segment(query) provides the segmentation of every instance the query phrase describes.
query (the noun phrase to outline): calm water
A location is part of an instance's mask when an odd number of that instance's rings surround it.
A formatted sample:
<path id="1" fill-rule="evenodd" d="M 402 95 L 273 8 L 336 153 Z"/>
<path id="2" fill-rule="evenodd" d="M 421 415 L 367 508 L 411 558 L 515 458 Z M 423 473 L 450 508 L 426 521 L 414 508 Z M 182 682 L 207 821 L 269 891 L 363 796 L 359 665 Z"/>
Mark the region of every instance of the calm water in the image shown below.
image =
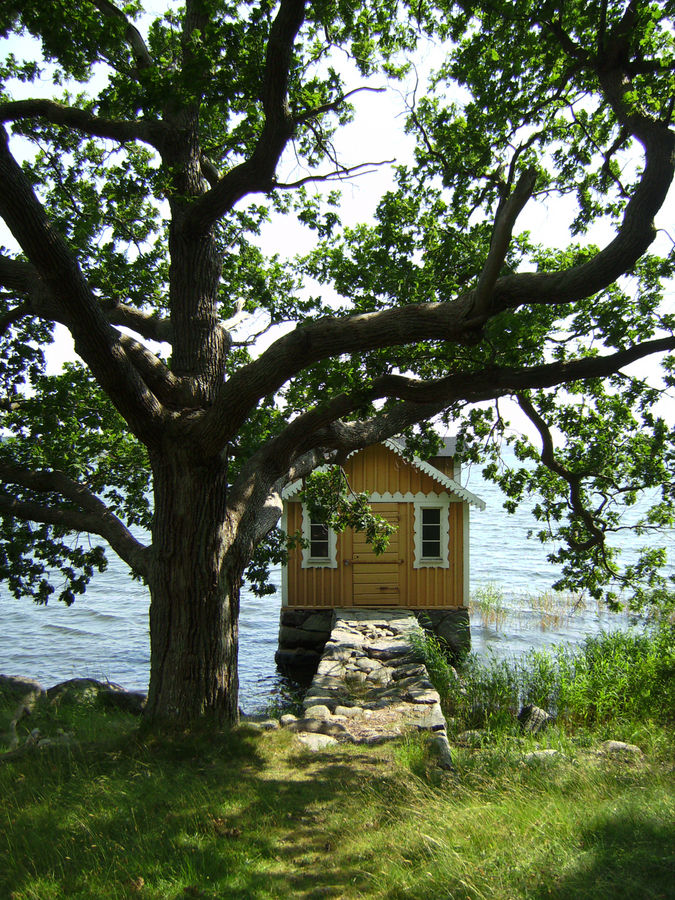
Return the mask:
<path id="1" fill-rule="evenodd" d="M 28 601 L 17 601 L 0 586 L 0 610 L 3 625 L 0 634 L 0 673 L 34 677 L 47 686 L 70 677 L 87 676 L 114 681 L 130 689 L 146 689 L 149 669 L 148 598 L 145 589 L 128 578 L 125 567 L 111 554 L 108 570 L 95 578 L 86 595 L 69 608 L 55 602 L 41 608 Z M 532 610 L 531 598 L 549 590 L 557 571 L 546 561 L 546 549 L 525 535 L 535 524 L 526 509 L 511 517 L 503 510 L 500 492 L 492 485 L 484 483 L 476 469 L 469 478 L 468 487 L 487 501 L 486 511 L 471 510 L 471 562 L 472 590 L 489 583 L 500 584 L 510 613 L 498 629 L 494 624 L 482 624 L 476 615 L 472 621 L 473 649 L 505 655 L 564 641 L 578 642 L 597 630 L 625 626 L 626 620 L 591 606 L 571 614 L 549 609 Z M 242 598 L 240 656 L 241 704 L 246 713 L 265 707 L 277 690 L 280 682 L 274 666 L 280 603 L 279 594 L 260 599 L 245 591 Z M 669 559 L 675 559 L 675 537 L 669 535 Z M 629 551 L 640 545 L 635 541 L 626 543 Z"/>

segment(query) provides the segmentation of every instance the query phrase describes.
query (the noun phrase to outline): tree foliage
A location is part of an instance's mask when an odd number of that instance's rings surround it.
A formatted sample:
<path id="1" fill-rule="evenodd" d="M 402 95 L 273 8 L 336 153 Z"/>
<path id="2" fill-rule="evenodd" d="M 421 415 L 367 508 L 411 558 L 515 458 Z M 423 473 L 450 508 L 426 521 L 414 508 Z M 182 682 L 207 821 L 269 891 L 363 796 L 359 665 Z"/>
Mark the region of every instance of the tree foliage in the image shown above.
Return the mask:
<path id="1" fill-rule="evenodd" d="M 630 588 L 636 605 L 668 595 L 652 530 L 673 524 L 673 433 L 654 406 L 673 382 L 672 240 L 657 240 L 656 224 L 673 178 L 674 4 L 663 0 L 415 2 L 246 2 L 190 0 L 153 19 L 137 1 L 3 3 L 0 24 L 5 53 L 0 69 L 0 214 L 11 237 L 0 251 L 0 425 L 6 438 L 0 445 L 0 571 L 14 592 L 46 601 L 57 584 L 68 603 L 104 561 L 103 550 L 76 539 L 83 534 L 104 538 L 151 591 L 151 711 L 188 717 L 223 703 L 236 711 L 236 654 L 223 651 L 190 710 L 171 686 L 189 655 L 184 640 L 206 608 L 214 629 L 236 647 L 238 587 L 245 571 L 265 590 L 265 561 L 284 555 L 278 525 L 283 487 L 370 444 L 405 432 L 412 450 L 432 452 L 436 427 L 460 428 L 465 456 L 485 461 L 513 507 L 534 495 L 542 539 L 556 541 L 555 558 L 564 566 L 561 584 L 618 602 L 615 585 Z M 363 90 L 379 89 L 387 78 L 406 96 L 406 129 L 416 142 L 414 156 L 396 169 L 396 186 L 381 198 L 373 223 L 344 227 L 334 183 L 362 171 L 337 152 L 339 129 L 351 120 Z M 610 540 L 645 489 L 657 498 L 637 523 L 648 549 L 629 569 L 620 571 Z M 281 216 L 315 232 L 312 251 L 292 260 L 265 248 L 264 229 Z M 70 330 L 79 358 L 58 376 L 46 374 L 44 353 L 58 323 Z M 510 437 L 500 399 L 514 397 L 537 440 Z M 374 522 L 361 499 L 332 509 L 333 520 L 371 529 Z M 523 230 L 528 211 L 546 209 L 552 233 Z M 505 438 L 526 467 L 504 468 L 496 457 Z M 630 365 L 649 358 L 662 362 L 662 376 L 636 375 Z M 335 485 L 329 473 L 313 482 L 324 508 Z M 291 153 L 303 174 L 284 181 Z M 428 84 L 420 70 L 436 59 Z"/>

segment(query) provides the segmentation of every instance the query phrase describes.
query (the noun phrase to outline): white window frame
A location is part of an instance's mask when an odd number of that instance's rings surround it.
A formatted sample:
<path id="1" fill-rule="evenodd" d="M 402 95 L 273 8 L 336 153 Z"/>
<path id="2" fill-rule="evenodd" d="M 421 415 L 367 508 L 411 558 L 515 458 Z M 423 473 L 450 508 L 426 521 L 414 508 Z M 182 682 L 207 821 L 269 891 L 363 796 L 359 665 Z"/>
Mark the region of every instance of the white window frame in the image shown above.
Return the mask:
<path id="1" fill-rule="evenodd" d="M 442 494 L 437 497 L 432 497 L 414 501 L 414 558 L 413 569 L 428 568 L 449 568 L 449 513 L 450 499 L 447 494 Z M 426 508 L 440 509 L 440 528 L 441 556 L 437 558 L 424 558 L 422 554 L 422 511 Z"/>
<path id="2" fill-rule="evenodd" d="M 303 546 L 301 568 L 305 569 L 312 568 L 337 568 L 337 539 L 335 531 L 328 526 L 328 556 L 315 558 L 311 556 L 311 518 L 308 507 L 303 502 L 302 507 L 302 533 L 303 539 L 307 542 L 307 546 Z"/>

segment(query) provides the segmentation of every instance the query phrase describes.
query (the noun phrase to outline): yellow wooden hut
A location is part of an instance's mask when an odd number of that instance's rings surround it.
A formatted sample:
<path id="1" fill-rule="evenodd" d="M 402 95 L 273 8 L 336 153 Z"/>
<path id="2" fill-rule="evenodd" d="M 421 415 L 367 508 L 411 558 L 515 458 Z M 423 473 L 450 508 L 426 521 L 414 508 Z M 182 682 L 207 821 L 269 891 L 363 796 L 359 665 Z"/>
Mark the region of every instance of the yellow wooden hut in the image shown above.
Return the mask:
<path id="1" fill-rule="evenodd" d="M 353 453 L 343 467 L 353 491 L 368 491 L 373 510 L 397 526 L 385 553 L 376 555 L 362 533 L 347 529 L 338 535 L 321 522 L 312 521 L 307 508 L 300 500 L 301 481 L 288 486 L 284 495 L 284 530 L 290 534 L 300 532 L 306 540 L 306 547 L 294 549 L 282 574 L 282 603 L 280 650 L 311 646 L 312 631 L 324 632 L 331 618 L 316 614 L 339 607 L 399 607 L 424 611 L 434 624 L 449 619 L 445 612 L 462 612 L 461 618 L 468 633 L 469 565 L 469 507 L 485 508 L 484 501 L 460 485 L 454 438 L 446 438 L 438 455 L 429 461 L 404 456 L 404 444 L 395 438 Z M 451 617 L 456 632 L 457 615 Z M 279 662 L 289 662 L 282 652 Z"/>

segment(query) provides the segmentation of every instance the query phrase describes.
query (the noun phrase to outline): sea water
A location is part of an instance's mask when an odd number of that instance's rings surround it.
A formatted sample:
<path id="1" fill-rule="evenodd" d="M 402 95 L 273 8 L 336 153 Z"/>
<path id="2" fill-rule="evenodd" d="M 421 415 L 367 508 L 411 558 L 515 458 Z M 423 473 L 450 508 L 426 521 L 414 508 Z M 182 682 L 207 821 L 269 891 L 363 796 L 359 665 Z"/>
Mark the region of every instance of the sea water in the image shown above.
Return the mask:
<path id="1" fill-rule="evenodd" d="M 118 683 L 129 689 L 147 690 L 149 668 L 148 595 L 144 586 L 130 579 L 127 567 L 111 552 L 107 571 L 96 576 L 84 595 L 69 608 L 55 601 L 43 606 L 14 598 L 0 585 L 0 673 L 35 678 L 46 686 L 73 677 L 87 676 Z M 587 634 L 628 625 L 627 617 L 610 613 L 593 603 L 579 604 L 576 609 L 547 595 L 559 572 L 545 559 L 550 548 L 527 536 L 529 531 L 538 527 L 528 508 L 523 507 L 511 516 L 503 509 L 503 495 L 474 468 L 466 485 L 488 503 L 485 511 L 471 509 L 471 588 L 474 593 L 487 585 L 492 592 L 500 591 L 506 614 L 494 620 L 479 611 L 472 612 L 472 640 L 474 651 L 505 656 L 566 641 L 578 644 Z M 244 588 L 242 596 L 240 627 L 240 704 L 247 713 L 267 708 L 282 684 L 274 664 L 280 608 L 280 570 L 272 572 L 277 593 L 260 599 Z M 627 552 L 632 553 L 647 540 L 629 535 L 622 539 Z M 672 532 L 658 539 L 670 549 L 669 559 L 675 559 L 675 537 Z"/>

